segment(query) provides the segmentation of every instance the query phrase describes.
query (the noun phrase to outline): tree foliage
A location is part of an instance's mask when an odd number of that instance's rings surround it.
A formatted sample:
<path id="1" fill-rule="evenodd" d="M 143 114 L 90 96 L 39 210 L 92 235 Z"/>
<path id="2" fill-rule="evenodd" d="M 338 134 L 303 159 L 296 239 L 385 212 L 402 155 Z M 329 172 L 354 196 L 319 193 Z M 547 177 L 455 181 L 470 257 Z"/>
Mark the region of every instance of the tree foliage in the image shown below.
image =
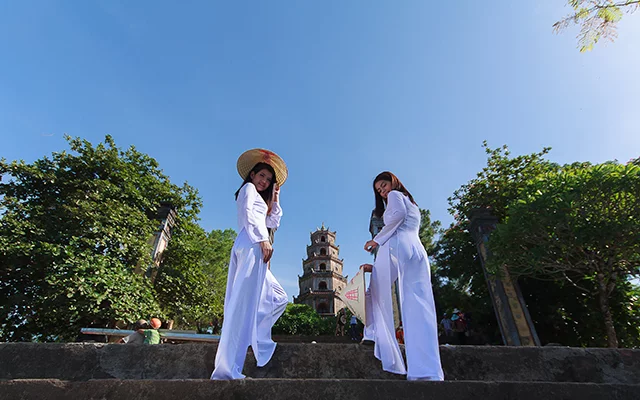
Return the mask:
<path id="1" fill-rule="evenodd" d="M 558 343 L 570 346 L 595 347 L 603 347 L 607 345 L 607 337 L 597 296 L 593 296 L 565 280 L 550 281 L 546 279 L 520 277 L 519 281 L 521 290 L 537 332 L 542 343 Z M 612 316 L 620 347 L 637 348 L 640 344 L 640 308 L 639 287 L 628 280 L 618 279 L 616 288 L 611 295 L 610 303 L 616 306 L 611 308 Z M 580 285 L 593 292 L 597 291 L 593 281 L 586 280 Z"/>
<path id="2" fill-rule="evenodd" d="M 223 231 L 215 230 L 208 234 L 199 225 L 187 220 L 173 236 L 165 255 L 159 276 L 155 283 L 158 298 L 166 314 L 172 317 L 179 327 L 195 326 L 199 328 L 203 325 L 215 320 L 222 316 L 229 261 L 229 257 L 236 235 L 235 231 L 228 229 Z"/>
<path id="3" fill-rule="evenodd" d="M 636 11 L 640 6 L 640 0 L 623 0 L 619 1 L 609 0 L 569 0 L 568 3 L 573 11 L 564 18 L 553 25 L 553 29 L 557 33 L 562 31 L 570 25 L 575 24 L 580 26 L 580 32 L 578 36 L 578 47 L 582 53 L 590 50 L 601 40 L 608 40 L 613 41 L 617 36 L 617 25 L 622 18 L 625 12 L 630 13 Z"/>
<path id="4" fill-rule="evenodd" d="M 472 316 L 474 334 L 484 338 L 485 343 L 501 344 L 500 334 L 482 266 L 476 247 L 466 223 L 456 222 L 444 231 L 436 244 L 436 250 L 434 257 L 432 280 L 437 312 L 442 316 L 445 312 L 450 316 L 453 309 L 460 309 L 468 316 Z"/>
<path id="5" fill-rule="evenodd" d="M 507 213 L 508 205 L 516 199 L 529 178 L 556 169 L 558 166 L 543 159 L 549 151 L 546 147 L 540 152 L 515 157 L 511 157 L 507 146 L 491 149 L 485 141 L 483 147 L 488 157 L 487 164 L 473 179 L 456 190 L 449 199 L 449 211 L 454 217 L 454 221 L 440 236 L 435 246 L 433 281 L 437 310 L 440 315 L 458 308 L 473 315 L 474 324 L 478 333 L 485 335 L 488 342 L 493 343 L 499 342 L 500 334 L 488 288 L 475 243 L 470 233 L 468 217 L 473 209 L 490 207 L 499 218 L 503 218 Z"/>
<path id="6" fill-rule="evenodd" d="M 422 243 L 430 257 L 432 273 L 431 281 L 438 314 L 449 313 L 456 308 L 464 310 L 471 315 L 478 326 L 483 327 L 482 332 L 488 336 L 487 340 L 491 342 L 497 332 L 490 301 L 482 272 L 474 245 L 469 234 L 455 226 L 445 231 L 441 227 L 441 221 L 431 221 L 430 211 L 421 209 L 421 224 L 419 230 L 419 236 Z M 467 260 L 473 260 L 476 268 L 466 268 Z M 462 264 L 465 268 L 460 268 Z"/>
<path id="7" fill-rule="evenodd" d="M 434 275 L 434 288 L 439 311 L 448 310 L 451 306 L 473 310 L 476 326 L 483 326 L 491 336 L 498 337 L 497 326 L 476 247 L 469 231 L 469 215 L 473 209 L 490 207 L 501 223 L 506 221 L 515 207 L 532 194 L 531 184 L 542 181 L 548 176 L 560 176 L 565 171 L 576 171 L 591 168 L 590 164 L 578 163 L 567 166 L 561 166 L 544 159 L 550 149 L 527 155 L 511 157 L 506 146 L 492 150 L 484 143 L 485 150 L 488 156 L 487 165 L 476 177 L 456 191 L 449 200 L 450 210 L 456 220 L 439 238 L 434 256 L 436 268 Z M 539 274 L 535 277 L 520 277 L 519 284 L 539 336 L 543 343 L 554 342 L 576 346 L 603 346 L 607 337 L 596 297 L 586 295 L 584 291 L 578 290 L 569 280 L 555 276 Z M 632 305 L 637 300 L 636 287 L 619 274 L 611 291 L 613 323 L 617 331 L 624 332 L 624 337 L 619 337 L 621 345 L 634 346 L 640 344 L 637 330 L 630 328 L 637 319 L 638 309 Z M 563 210 L 551 207 L 546 212 L 556 215 Z M 493 252 L 500 252 L 499 245 L 491 240 Z M 591 289 L 595 290 L 594 281 L 585 278 Z M 517 240 L 511 240 L 509 245 L 518 246 Z M 628 165 L 637 164 L 637 160 L 631 160 Z"/>
<path id="8" fill-rule="evenodd" d="M 30 163 L 0 160 L 0 261 L 0 341 L 60 341 L 73 340 L 84 325 L 107 326 L 118 320 L 132 322 L 142 317 L 157 316 L 171 317 L 176 308 L 167 298 L 158 295 L 148 279 L 133 271 L 151 266 L 149 239 L 159 223 L 155 220 L 158 205 L 168 202 L 175 206 L 177 223 L 166 270 L 171 279 L 159 275 L 157 282 L 166 283 L 159 292 L 167 296 L 178 287 L 182 290 L 201 294 L 204 290 L 196 277 L 208 273 L 216 283 L 220 280 L 213 265 L 220 265 L 219 255 L 211 256 L 212 249 L 199 249 L 196 241 L 204 235 L 195 222 L 202 203 L 196 190 L 187 184 L 181 186 L 173 185 L 154 159 L 132 147 L 121 151 L 109 135 L 104 142 L 94 146 L 86 140 L 66 137 L 72 152 L 62 151 Z M 191 305 L 186 301 L 180 302 L 181 309 L 191 307 L 204 297 L 193 296 Z M 176 278 L 176 269 L 186 273 Z M 203 315 L 199 310 L 189 313 Z"/>
<path id="9" fill-rule="evenodd" d="M 441 233 L 441 222 L 437 220 L 433 221 L 431 219 L 431 215 L 430 210 L 420 209 L 420 213 L 421 217 L 419 231 L 419 237 L 422 244 L 427 252 L 427 254 L 431 256 L 435 252 L 435 248 L 438 235 Z"/>
<path id="10" fill-rule="evenodd" d="M 498 220 L 503 220 L 507 213 L 509 205 L 518 199 L 529 180 L 548 172 L 557 170 L 559 166 L 544 159 L 551 149 L 546 147 L 541 152 L 512 157 L 506 145 L 492 150 L 485 141 L 483 147 L 488 157 L 486 166 L 478 173 L 476 177 L 456 190 L 449 199 L 449 211 L 457 221 L 465 223 L 473 209 L 491 207 Z"/>
<path id="11" fill-rule="evenodd" d="M 545 174 L 529 182 L 519 199 L 510 206 L 507 218 L 491 236 L 490 245 L 493 255 L 491 264 L 494 268 L 505 263 L 514 275 L 540 276 L 546 279 L 565 280 L 598 300 L 598 307 L 603 315 L 609 347 L 617 347 L 618 342 L 612 317 L 610 298 L 621 281 L 640 273 L 640 167 L 632 164 L 607 163 L 595 166 L 580 164 L 566 166 L 559 171 Z"/>
<path id="12" fill-rule="evenodd" d="M 304 304 L 298 304 L 288 303 L 284 313 L 277 321 L 272 330 L 273 334 L 307 335 L 311 336 L 324 335 L 333 335 L 335 331 L 336 321 L 335 317 L 321 317 L 311 306 Z"/>

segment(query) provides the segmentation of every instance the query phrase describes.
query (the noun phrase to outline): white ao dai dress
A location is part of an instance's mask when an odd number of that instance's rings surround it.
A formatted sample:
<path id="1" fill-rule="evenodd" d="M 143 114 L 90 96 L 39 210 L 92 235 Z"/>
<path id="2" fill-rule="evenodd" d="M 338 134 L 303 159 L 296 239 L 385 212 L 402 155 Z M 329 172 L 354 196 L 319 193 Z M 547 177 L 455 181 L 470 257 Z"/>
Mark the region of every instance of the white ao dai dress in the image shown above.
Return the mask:
<path id="1" fill-rule="evenodd" d="M 395 190 L 388 193 L 387 204 L 383 217 L 385 226 L 373 240 L 380 245 L 372 273 L 370 289 L 374 325 L 373 329 L 375 337 L 375 356 L 382 361 L 383 370 L 397 374 L 407 374 L 407 380 L 444 380 L 440 358 L 437 327 L 437 319 L 430 277 L 430 268 L 427 254 L 419 238 L 420 214 L 419 208 L 400 192 Z M 400 303 L 408 368 L 406 368 L 395 334 L 392 299 L 392 283 L 399 278 Z"/>
<path id="2" fill-rule="evenodd" d="M 237 207 L 239 232 L 231 252 L 224 308 L 224 319 L 215 361 L 215 368 L 210 379 L 240 379 L 245 378 L 242 372 L 248 348 L 251 345 L 259 367 L 266 365 L 273 355 L 276 345 L 271 338 L 271 328 L 285 310 L 288 299 L 286 294 L 263 260 L 260 242 L 269 240 L 267 227 L 275 229 L 279 226 L 282 210 L 278 203 L 273 203 L 272 212 L 267 216 L 268 207 L 253 184 L 249 182 L 242 187 L 236 201 Z"/>

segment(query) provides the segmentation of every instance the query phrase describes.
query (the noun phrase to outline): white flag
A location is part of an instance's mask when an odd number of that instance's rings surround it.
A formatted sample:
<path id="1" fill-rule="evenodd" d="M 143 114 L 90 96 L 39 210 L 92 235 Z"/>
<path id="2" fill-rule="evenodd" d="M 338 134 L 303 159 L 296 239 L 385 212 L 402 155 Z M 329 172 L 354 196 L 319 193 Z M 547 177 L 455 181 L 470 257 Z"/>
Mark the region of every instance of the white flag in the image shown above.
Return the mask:
<path id="1" fill-rule="evenodd" d="M 342 290 L 336 291 L 336 295 L 340 300 L 344 302 L 351 311 L 362 323 L 366 325 L 365 298 L 365 292 L 366 288 L 365 284 L 364 273 L 361 268 L 357 273 Z"/>

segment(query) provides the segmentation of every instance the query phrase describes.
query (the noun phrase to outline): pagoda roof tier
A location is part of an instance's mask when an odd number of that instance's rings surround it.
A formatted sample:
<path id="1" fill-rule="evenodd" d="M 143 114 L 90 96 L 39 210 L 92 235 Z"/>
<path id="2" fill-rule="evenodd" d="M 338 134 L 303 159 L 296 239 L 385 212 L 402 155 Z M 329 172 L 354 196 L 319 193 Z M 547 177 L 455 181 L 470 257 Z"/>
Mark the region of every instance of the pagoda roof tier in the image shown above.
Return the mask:
<path id="1" fill-rule="evenodd" d="M 307 245 L 307 250 L 312 247 L 316 247 L 321 244 L 327 244 L 329 248 L 330 247 L 335 248 L 333 249 L 339 250 L 340 248 L 340 246 L 330 242 L 319 242 L 321 243 L 316 243 L 309 245 Z"/>
<path id="2" fill-rule="evenodd" d="M 307 260 L 303 259 L 303 265 L 305 265 L 313 261 L 331 260 L 336 262 L 339 263 L 343 263 L 345 259 L 341 259 L 337 257 L 330 255 L 316 255 L 318 256 L 313 256 L 306 259 Z"/>
<path id="3" fill-rule="evenodd" d="M 305 292 L 294 298 L 294 303 L 302 302 L 310 298 L 316 298 L 320 297 L 329 300 L 336 299 L 334 290 L 313 290 L 311 291 Z"/>
<path id="4" fill-rule="evenodd" d="M 336 278 L 343 281 L 347 282 L 347 277 L 337 273 L 338 272 L 332 271 L 314 271 L 312 272 L 305 272 L 302 276 L 298 275 L 299 281 L 310 278 L 311 277 L 319 277 Z"/>

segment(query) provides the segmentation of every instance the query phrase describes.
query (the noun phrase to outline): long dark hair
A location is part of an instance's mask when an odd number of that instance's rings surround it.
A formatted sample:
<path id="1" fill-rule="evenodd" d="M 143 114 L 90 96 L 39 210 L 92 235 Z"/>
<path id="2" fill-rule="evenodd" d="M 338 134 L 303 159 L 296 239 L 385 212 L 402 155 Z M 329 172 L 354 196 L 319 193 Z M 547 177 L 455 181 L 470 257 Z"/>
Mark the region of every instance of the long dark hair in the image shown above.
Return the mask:
<path id="1" fill-rule="evenodd" d="M 251 175 L 252 171 L 255 174 L 259 173 L 261 170 L 265 169 L 272 173 L 272 180 L 268 188 L 263 191 L 259 193 L 267 205 L 268 206 L 268 210 L 269 214 L 271 211 L 273 200 L 273 188 L 276 181 L 276 174 L 274 168 L 270 165 L 266 163 L 258 162 L 252 169 L 247 175 L 247 176 L 240 187 L 235 193 L 236 201 L 240 191 L 245 184 L 252 181 Z"/>
<path id="2" fill-rule="evenodd" d="M 388 171 L 385 171 L 376 176 L 373 182 L 373 188 L 375 199 L 375 205 L 374 214 L 378 217 L 382 217 L 386 206 L 386 201 L 382 197 L 377 191 L 375 187 L 376 183 L 383 180 L 390 181 L 391 183 L 391 190 L 396 190 L 402 193 L 407 196 L 413 204 L 417 205 L 409 191 L 408 191 L 397 177 L 392 173 Z"/>

